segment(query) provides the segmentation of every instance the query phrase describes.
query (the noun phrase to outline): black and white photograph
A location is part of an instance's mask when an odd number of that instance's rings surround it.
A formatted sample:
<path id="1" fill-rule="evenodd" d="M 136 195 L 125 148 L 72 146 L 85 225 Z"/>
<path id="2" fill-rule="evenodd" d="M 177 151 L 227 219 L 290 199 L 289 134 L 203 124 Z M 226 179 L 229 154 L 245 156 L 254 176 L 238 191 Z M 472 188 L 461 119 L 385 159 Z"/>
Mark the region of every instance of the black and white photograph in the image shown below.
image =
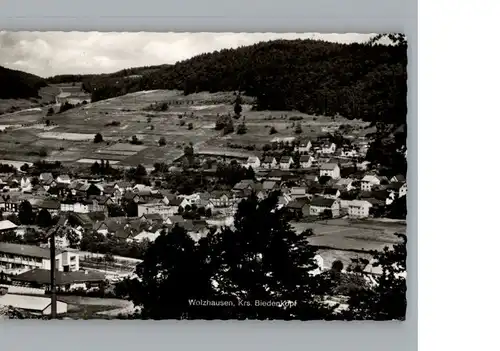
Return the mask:
<path id="1" fill-rule="evenodd" d="M 402 33 L 195 33 L 103 32 L 0 32 L 0 319 L 238 320 L 404 321 L 407 308 L 407 196 L 416 196 L 407 186 L 407 39 Z"/>

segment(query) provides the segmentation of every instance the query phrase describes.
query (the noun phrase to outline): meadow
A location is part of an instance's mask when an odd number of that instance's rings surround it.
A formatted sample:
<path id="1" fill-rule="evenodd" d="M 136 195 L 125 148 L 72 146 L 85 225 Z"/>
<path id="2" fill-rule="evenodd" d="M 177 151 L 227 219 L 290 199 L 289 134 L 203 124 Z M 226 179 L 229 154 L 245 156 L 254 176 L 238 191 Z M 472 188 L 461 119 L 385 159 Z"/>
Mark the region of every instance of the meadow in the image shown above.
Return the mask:
<path id="1" fill-rule="evenodd" d="M 277 140 L 292 140 L 298 137 L 304 138 L 313 137 L 326 129 L 336 128 L 340 123 L 348 123 L 350 121 L 323 116 L 313 116 L 294 111 L 255 111 L 251 109 L 252 97 L 243 97 L 243 110 L 239 119 L 233 119 L 234 127 L 244 122 L 248 131 L 242 135 L 235 133 L 224 135 L 214 128 L 219 115 L 233 115 L 234 92 L 210 93 L 204 92 L 187 95 L 175 90 L 153 90 L 133 93 L 118 97 L 84 105 L 47 117 L 48 106 L 0 115 L 0 145 L 0 157 L 11 160 L 33 162 L 41 158 L 53 161 L 84 163 L 102 159 L 125 166 L 133 166 L 141 163 L 149 167 L 158 162 L 171 162 L 181 157 L 185 146 L 192 144 L 196 153 L 211 155 L 232 155 L 241 158 L 259 154 L 263 146 Z M 60 86 L 45 88 L 44 95 L 51 96 L 58 91 L 69 91 L 80 87 Z M 97 132 L 103 136 L 104 142 L 95 144 L 92 140 Z M 151 107 L 168 102 L 169 108 L 164 111 Z M 294 131 L 300 122 L 302 130 L 300 135 Z M 159 146 L 159 139 L 164 137 L 166 146 Z M 134 136 L 140 145 L 130 145 Z M 42 127 L 49 118 L 51 127 Z M 271 135 L 271 128 L 277 132 Z"/>

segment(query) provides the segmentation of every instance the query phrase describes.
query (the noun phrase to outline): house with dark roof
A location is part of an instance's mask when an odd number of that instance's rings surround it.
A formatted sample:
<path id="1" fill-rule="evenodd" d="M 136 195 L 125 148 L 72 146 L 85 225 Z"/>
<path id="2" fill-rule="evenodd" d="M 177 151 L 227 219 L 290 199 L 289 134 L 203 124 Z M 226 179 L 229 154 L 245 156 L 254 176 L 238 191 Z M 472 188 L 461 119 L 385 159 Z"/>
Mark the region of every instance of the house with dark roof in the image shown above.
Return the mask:
<path id="1" fill-rule="evenodd" d="M 304 197 L 300 198 L 296 198 L 296 199 L 289 202 L 286 206 L 287 211 L 292 214 L 297 218 L 300 218 L 305 217 L 310 215 L 310 203 L 308 198 Z"/>
<path id="2" fill-rule="evenodd" d="M 296 152 L 303 153 L 307 153 L 311 150 L 312 146 L 312 144 L 310 140 L 301 140 L 298 145 L 295 149 Z"/>
<path id="3" fill-rule="evenodd" d="M 322 215 L 326 211 L 331 211 L 332 216 L 339 216 L 340 212 L 340 203 L 334 199 L 322 197 L 315 197 L 311 200 L 310 207 L 310 214 L 314 216 Z"/>
<path id="4" fill-rule="evenodd" d="M 61 204 L 58 199 L 47 198 L 38 203 L 38 208 L 40 209 L 44 209 L 48 210 L 51 214 L 58 214 L 61 208 Z"/>
<path id="5" fill-rule="evenodd" d="M 236 203 L 236 199 L 234 195 L 232 193 L 224 191 L 213 191 L 211 194 L 209 202 L 213 205 L 214 208 L 224 208 L 231 207 Z"/>
<path id="6" fill-rule="evenodd" d="M 55 271 L 55 284 L 57 288 L 57 291 L 69 291 L 81 288 L 87 289 L 100 286 L 106 282 L 105 274 L 100 272 L 78 271 L 65 272 Z M 37 268 L 14 276 L 11 279 L 14 285 L 36 288 L 41 288 L 49 291 L 51 287 L 50 269 L 45 269 Z"/>
<path id="7" fill-rule="evenodd" d="M 293 164 L 293 160 L 291 156 L 282 156 L 279 163 L 280 169 L 290 169 L 290 168 Z"/>
<path id="8" fill-rule="evenodd" d="M 336 144 L 330 141 L 327 141 L 321 145 L 321 153 L 327 155 L 334 154 L 336 149 Z"/>
<path id="9" fill-rule="evenodd" d="M 276 168 L 276 167 L 278 164 L 278 162 L 276 162 L 276 158 L 275 158 L 271 156 L 266 156 L 260 165 L 262 168 L 267 169 L 271 169 Z"/>
<path id="10" fill-rule="evenodd" d="M 266 193 L 269 193 L 276 190 L 280 190 L 279 185 L 276 181 L 267 180 L 262 183 L 262 191 Z"/>
<path id="11" fill-rule="evenodd" d="M 405 182 L 406 180 L 404 176 L 400 174 L 393 176 L 390 180 L 391 183 L 398 183 Z"/>
<path id="12" fill-rule="evenodd" d="M 277 169 L 273 169 L 275 170 L 272 170 L 268 173 L 266 178 L 269 180 L 276 181 L 280 182 L 288 173 L 282 170 Z"/>
<path id="13" fill-rule="evenodd" d="M 300 167 L 303 168 L 311 168 L 313 164 L 314 159 L 312 156 L 308 155 L 304 155 L 299 158 Z"/>
<path id="14" fill-rule="evenodd" d="M 323 176 L 327 176 L 332 178 L 333 179 L 338 179 L 341 177 L 340 172 L 340 168 L 338 164 L 339 163 L 335 163 L 331 162 L 332 163 L 326 163 L 320 166 L 320 177 Z"/>

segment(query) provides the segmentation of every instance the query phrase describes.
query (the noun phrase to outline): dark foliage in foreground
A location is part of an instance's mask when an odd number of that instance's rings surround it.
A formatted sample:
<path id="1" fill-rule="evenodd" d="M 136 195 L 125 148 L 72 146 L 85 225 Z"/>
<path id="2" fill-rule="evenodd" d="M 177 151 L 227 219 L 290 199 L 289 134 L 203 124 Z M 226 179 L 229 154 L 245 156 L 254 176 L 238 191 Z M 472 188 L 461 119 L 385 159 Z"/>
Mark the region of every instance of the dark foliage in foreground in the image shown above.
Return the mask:
<path id="1" fill-rule="evenodd" d="M 39 98 L 38 90 L 47 85 L 46 81 L 42 78 L 35 75 L 20 71 L 8 69 L 0 66 L 0 99 L 18 99 Z"/>
<path id="2" fill-rule="evenodd" d="M 308 243 L 308 237 L 313 234 L 309 230 L 299 234 L 292 229 L 284 212 L 276 209 L 277 194 L 273 194 L 268 198 L 260 201 L 254 196 L 240 202 L 233 229 L 226 228 L 220 233 L 211 232 L 196 244 L 182 227 L 174 227 L 170 233 L 162 233 L 145 253 L 143 263 L 138 266 L 136 271 L 138 278 L 125 280 L 117 286 L 118 295 L 132 300 L 143 311 L 135 318 L 152 319 L 285 319 L 311 320 L 320 319 L 371 319 L 404 319 L 406 300 L 400 292 L 407 285 L 389 274 L 381 278 L 379 287 L 354 289 L 351 294 L 352 281 L 365 281 L 361 275 L 346 275 L 341 279 L 325 274 L 313 275 L 309 273 L 317 267 L 315 259 L 316 249 Z M 340 292 L 349 293 L 353 307 L 348 314 L 340 315 L 334 311 L 335 306 L 324 304 L 323 297 Z M 395 255 L 388 251 L 378 257 L 384 267 L 401 258 L 399 250 Z M 274 303 L 286 301 L 297 302 L 291 305 L 256 306 L 255 301 Z M 195 305 L 192 301 L 209 301 L 218 302 L 219 306 Z M 387 301 L 386 296 L 390 296 L 394 301 Z M 337 269 L 334 274 L 342 275 Z"/>
<path id="3" fill-rule="evenodd" d="M 94 77 L 83 82 L 92 93 L 92 100 L 96 101 L 140 90 L 157 89 L 181 89 L 187 94 L 203 91 L 215 92 L 222 91 L 241 91 L 246 95 L 257 97 L 255 109 L 283 110 L 295 109 L 303 112 L 333 115 L 339 113 L 349 118 L 361 118 L 367 121 L 383 121 L 387 123 L 401 124 L 406 122 L 407 105 L 406 101 L 407 87 L 406 81 L 407 49 L 406 41 L 397 41 L 396 45 L 389 46 L 372 43 L 347 45 L 314 40 L 276 40 L 234 49 L 227 49 L 197 56 L 159 69 L 136 80 L 119 80 L 106 77 Z"/>

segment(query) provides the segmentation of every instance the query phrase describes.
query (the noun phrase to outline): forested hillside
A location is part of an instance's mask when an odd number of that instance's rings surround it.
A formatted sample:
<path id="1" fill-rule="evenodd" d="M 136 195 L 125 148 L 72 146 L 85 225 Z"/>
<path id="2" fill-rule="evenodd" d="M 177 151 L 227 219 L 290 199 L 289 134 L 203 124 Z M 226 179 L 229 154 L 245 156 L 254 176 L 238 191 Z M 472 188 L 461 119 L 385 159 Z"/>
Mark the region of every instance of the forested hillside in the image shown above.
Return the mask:
<path id="1" fill-rule="evenodd" d="M 44 79 L 35 75 L 20 71 L 8 69 L 0 66 L 0 99 L 28 99 L 34 97 L 38 97 L 38 90 L 42 87 L 46 86 L 47 84 Z"/>
<path id="2" fill-rule="evenodd" d="M 156 66 L 152 66 L 136 67 L 124 69 L 119 71 L 107 74 L 92 74 L 88 75 L 72 74 L 58 75 L 51 77 L 47 78 L 47 81 L 52 84 L 70 83 L 77 82 L 81 82 L 102 81 L 111 78 L 125 78 L 136 75 L 141 75 L 150 74 L 155 72 L 162 68 L 169 66 L 170 65 L 158 65 Z"/>
<path id="3" fill-rule="evenodd" d="M 92 99 L 96 101 L 140 90 L 161 89 L 182 89 L 186 94 L 202 91 L 233 91 L 238 90 L 256 98 L 256 109 L 294 109 L 308 113 L 333 115 L 339 113 L 349 118 L 361 118 L 368 121 L 376 121 L 403 125 L 406 121 L 407 105 L 406 101 L 407 87 L 407 43 L 403 41 L 391 46 L 371 43 L 361 44 L 342 44 L 313 40 L 276 40 L 234 49 L 227 49 L 210 53 L 199 55 L 171 66 L 166 66 L 135 80 L 113 79 L 103 76 L 84 79 L 84 84 L 92 93 Z"/>

